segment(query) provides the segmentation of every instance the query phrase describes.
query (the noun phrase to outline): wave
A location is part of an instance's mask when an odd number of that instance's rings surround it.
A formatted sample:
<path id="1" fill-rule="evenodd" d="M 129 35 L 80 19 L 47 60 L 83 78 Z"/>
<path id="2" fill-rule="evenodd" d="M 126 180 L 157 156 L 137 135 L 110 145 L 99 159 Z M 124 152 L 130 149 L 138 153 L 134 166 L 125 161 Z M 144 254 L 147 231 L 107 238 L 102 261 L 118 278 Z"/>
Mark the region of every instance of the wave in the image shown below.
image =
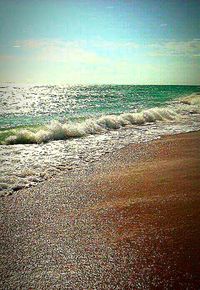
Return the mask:
<path id="1" fill-rule="evenodd" d="M 179 119 L 181 116 L 171 109 L 167 108 L 154 108 L 146 110 L 136 113 L 124 113 L 120 115 L 105 115 L 95 119 L 88 119 L 81 123 L 61 123 L 57 121 L 53 121 L 48 125 L 41 129 L 33 133 L 31 130 L 22 129 L 5 139 L 5 144 L 9 145 L 16 144 L 38 144 L 55 140 L 65 140 L 70 138 L 81 137 L 93 134 L 99 134 L 111 130 L 117 129 L 128 126 L 133 125 L 140 125 L 153 122 L 154 123 L 158 121 L 170 121 Z"/>
<path id="2" fill-rule="evenodd" d="M 200 93 L 196 93 L 192 94 L 192 95 L 181 98 L 180 97 L 180 102 L 184 104 L 193 105 L 200 105 Z"/>

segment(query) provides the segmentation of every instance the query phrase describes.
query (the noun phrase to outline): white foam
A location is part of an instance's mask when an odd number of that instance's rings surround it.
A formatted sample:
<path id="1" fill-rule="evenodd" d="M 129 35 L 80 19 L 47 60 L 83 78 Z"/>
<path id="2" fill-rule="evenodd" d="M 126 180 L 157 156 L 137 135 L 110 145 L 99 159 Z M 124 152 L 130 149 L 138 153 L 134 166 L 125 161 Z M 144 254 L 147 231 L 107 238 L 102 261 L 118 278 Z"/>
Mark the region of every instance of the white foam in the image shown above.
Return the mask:
<path id="1" fill-rule="evenodd" d="M 200 105 L 200 93 L 196 93 L 192 94 L 192 95 L 181 98 L 180 97 L 180 102 L 184 104 L 193 105 Z"/>
<path id="2" fill-rule="evenodd" d="M 48 125 L 34 133 L 29 130 L 21 130 L 17 132 L 12 136 L 8 137 L 5 141 L 6 144 L 21 144 L 40 143 L 47 142 L 53 140 L 64 140 L 70 138 L 77 137 L 81 137 L 92 134 L 96 134 L 104 132 L 109 130 L 118 129 L 125 126 L 130 125 L 140 125 L 151 122 L 176 120 L 180 118 L 180 117 L 176 112 L 171 109 L 167 108 L 154 108 L 146 110 L 137 113 L 124 113 L 120 115 L 105 115 L 99 118 L 95 119 L 89 119 L 81 123 L 65 123 L 63 124 L 57 121 L 53 121 Z"/>

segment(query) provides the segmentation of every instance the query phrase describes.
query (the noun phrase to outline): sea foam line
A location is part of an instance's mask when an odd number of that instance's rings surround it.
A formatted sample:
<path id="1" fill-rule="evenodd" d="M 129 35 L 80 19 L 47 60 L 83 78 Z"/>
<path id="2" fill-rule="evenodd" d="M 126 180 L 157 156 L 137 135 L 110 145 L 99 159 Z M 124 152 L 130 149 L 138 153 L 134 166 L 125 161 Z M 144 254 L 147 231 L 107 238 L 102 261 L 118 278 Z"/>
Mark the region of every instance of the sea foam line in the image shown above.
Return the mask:
<path id="1" fill-rule="evenodd" d="M 154 108 L 146 110 L 136 113 L 124 113 L 120 115 L 105 115 L 95 119 L 88 119 L 81 123 L 65 123 L 63 124 L 57 121 L 53 121 L 48 125 L 43 128 L 38 130 L 37 132 L 33 132 L 29 130 L 20 130 L 6 139 L 4 144 L 30 144 L 34 143 L 38 144 L 55 140 L 63 140 L 76 137 L 81 137 L 92 134 L 99 134 L 111 130 L 118 129 L 122 127 L 133 125 L 141 125 L 147 123 L 159 121 L 170 121 L 179 119 L 181 116 L 171 109 L 167 108 Z"/>
<path id="2" fill-rule="evenodd" d="M 181 103 L 191 105 L 200 105 L 200 91 L 199 93 L 195 93 L 185 97 L 183 97 L 179 99 Z"/>

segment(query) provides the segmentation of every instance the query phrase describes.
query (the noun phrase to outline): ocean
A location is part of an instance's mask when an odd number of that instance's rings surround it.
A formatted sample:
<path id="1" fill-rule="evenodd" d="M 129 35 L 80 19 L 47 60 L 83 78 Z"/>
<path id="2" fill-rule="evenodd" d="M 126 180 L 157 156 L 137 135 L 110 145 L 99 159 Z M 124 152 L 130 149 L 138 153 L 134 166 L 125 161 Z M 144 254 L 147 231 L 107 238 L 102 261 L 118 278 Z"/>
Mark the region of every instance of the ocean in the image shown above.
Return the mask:
<path id="1" fill-rule="evenodd" d="M 0 151 L 1 165 L 0 188 L 2 195 L 9 194 L 22 188 L 32 186 L 47 179 L 63 170 L 78 170 L 98 160 L 105 154 L 116 151 L 129 144 L 134 143 L 148 142 L 166 135 L 200 130 L 200 86 L 194 86 L 118 85 L 69 86 L 47 85 L 19 85 L 8 83 L 10 84 L 0 84 Z"/>

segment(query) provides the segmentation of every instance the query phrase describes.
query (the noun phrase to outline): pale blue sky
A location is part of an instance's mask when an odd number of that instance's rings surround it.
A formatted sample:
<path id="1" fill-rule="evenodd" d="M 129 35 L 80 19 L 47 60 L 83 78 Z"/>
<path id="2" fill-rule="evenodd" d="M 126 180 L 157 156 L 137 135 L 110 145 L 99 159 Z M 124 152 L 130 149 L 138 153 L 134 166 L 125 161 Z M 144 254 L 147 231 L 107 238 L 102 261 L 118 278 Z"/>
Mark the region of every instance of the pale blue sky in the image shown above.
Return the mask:
<path id="1" fill-rule="evenodd" d="M 85 84 L 102 83 L 131 84 L 200 84 L 200 1 L 187 0 L 131 0 L 127 1 L 95 0 L 29 0 L 0 0 L 0 81 L 11 81 L 21 83 L 57 83 L 68 84 L 81 83 Z"/>

